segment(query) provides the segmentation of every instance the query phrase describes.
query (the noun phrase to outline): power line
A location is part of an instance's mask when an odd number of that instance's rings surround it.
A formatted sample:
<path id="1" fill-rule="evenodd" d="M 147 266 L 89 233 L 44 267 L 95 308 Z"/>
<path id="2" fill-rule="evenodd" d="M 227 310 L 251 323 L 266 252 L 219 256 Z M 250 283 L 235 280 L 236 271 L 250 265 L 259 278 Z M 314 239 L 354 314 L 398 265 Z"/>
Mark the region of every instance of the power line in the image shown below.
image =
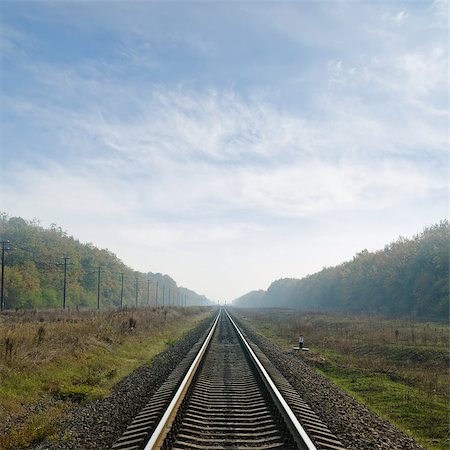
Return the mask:
<path id="1" fill-rule="evenodd" d="M 98 266 L 97 269 L 98 278 L 97 289 L 97 309 L 100 309 L 100 286 L 101 280 L 102 266 Z"/>
<path id="2" fill-rule="evenodd" d="M 120 309 L 123 309 L 123 301 L 124 283 L 124 272 L 122 272 L 120 273 L 121 277 L 121 287 L 120 304 Z"/>
<path id="3" fill-rule="evenodd" d="M 63 291 L 63 308 L 64 310 L 66 306 L 66 302 L 67 282 L 67 269 L 68 263 L 67 261 L 71 258 L 69 257 L 65 256 L 63 257 L 64 261 L 64 272 Z M 59 263 L 56 265 L 60 265 Z"/>
<path id="4" fill-rule="evenodd" d="M 32 259 L 33 262 L 49 267 L 53 267 L 58 264 L 55 262 L 48 262 L 48 259 L 44 260 L 40 258 L 36 258 L 36 254 L 34 251 L 24 248 L 19 245 L 15 244 L 13 244 L 11 248 L 8 250 L 13 250 L 11 251 L 17 250 L 28 253 L 35 256 Z"/>
<path id="5" fill-rule="evenodd" d="M 68 269 L 70 265 L 76 266 L 75 275 L 80 283 L 86 275 L 96 273 L 97 275 L 97 309 L 100 309 L 102 293 L 101 288 L 103 280 L 102 273 L 111 275 L 120 274 L 120 307 L 123 308 L 124 296 L 124 285 L 125 275 L 129 272 L 115 272 L 119 268 L 108 266 L 84 266 L 83 263 L 90 262 L 81 260 L 77 255 L 75 258 L 68 256 L 63 256 L 61 262 L 51 261 L 54 257 L 50 255 L 44 261 L 45 255 L 37 249 L 27 249 L 20 245 L 12 244 L 7 240 L 0 241 L 1 262 L 0 310 L 2 311 L 5 307 L 5 255 L 6 251 L 12 251 L 14 256 L 11 260 L 13 266 L 21 264 L 24 257 L 28 261 L 32 261 L 40 271 L 55 272 L 57 267 L 61 268 L 63 272 L 63 284 L 62 307 L 65 309 L 67 305 L 68 287 Z M 162 294 L 162 305 L 175 306 L 187 306 L 187 294 L 178 288 L 164 285 L 166 284 L 162 280 L 162 293 L 160 291 L 160 285 L 159 280 L 156 280 L 156 287 L 154 297 L 155 304 L 157 307 Z M 140 276 L 135 276 L 135 302 L 137 307 L 139 303 L 139 290 Z M 152 280 L 147 277 L 147 295 L 146 301 L 149 306 L 152 298 L 151 287 Z M 166 287 L 169 291 L 166 299 Z M 28 257 L 20 252 L 28 253 Z M 49 253 L 53 250 L 49 248 Z M 145 303 L 144 298 L 141 302 Z"/>
<path id="6" fill-rule="evenodd" d="M 135 279 L 135 288 L 136 290 L 135 295 L 135 299 L 136 309 L 138 305 L 138 289 L 139 279 L 137 276 Z"/>
<path id="7" fill-rule="evenodd" d="M 6 240 L 5 241 L 1 241 L 1 252 L 2 250 L 1 259 L 1 278 L 0 299 L 0 311 L 3 311 L 4 307 L 4 278 L 5 258 L 5 250 L 7 250 L 5 246 L 10 242 Z"/>

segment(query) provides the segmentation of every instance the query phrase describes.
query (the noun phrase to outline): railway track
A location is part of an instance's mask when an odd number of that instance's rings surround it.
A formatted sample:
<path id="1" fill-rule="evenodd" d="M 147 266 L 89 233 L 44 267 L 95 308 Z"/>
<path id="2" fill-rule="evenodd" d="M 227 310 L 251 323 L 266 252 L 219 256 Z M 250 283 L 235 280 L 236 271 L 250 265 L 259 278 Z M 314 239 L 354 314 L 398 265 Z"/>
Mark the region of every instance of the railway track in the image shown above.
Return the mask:
<path id="1" fill-rule="evenodd" d="M 226 310 L 222 309 L 204 339 L 196 344 L 184 360 L 154 395 L 149 403 L 134 420 L 114 446 L 113 450 L 188 449 L 332 449 L 336 450 L 345 448 L 341 444 L 257 347 L 248 342 Z"/>

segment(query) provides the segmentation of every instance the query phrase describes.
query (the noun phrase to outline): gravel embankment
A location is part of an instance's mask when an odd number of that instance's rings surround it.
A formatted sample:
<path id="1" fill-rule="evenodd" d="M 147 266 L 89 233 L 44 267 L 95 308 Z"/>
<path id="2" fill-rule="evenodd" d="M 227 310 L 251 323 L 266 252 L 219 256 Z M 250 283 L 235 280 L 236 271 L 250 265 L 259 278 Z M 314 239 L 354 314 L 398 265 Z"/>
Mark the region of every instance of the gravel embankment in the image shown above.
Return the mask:
<path id="1" fill-rule="evenodd" d="M 234 313 L 233 318 L 242 328 L 249 340 L 255 343 L 300 394 L 320 418 L 348 449 L 368 450 L 373 449 L 399 450 L 414 449 L 424 449 L 418 443 L 401 431 L 358 402 L 339 388 L 325 377 L 319 374 L 299 357 L 291 354 L 284 354 L 278 346 L 268 339 L 258 333 L 247 323 L 240 320 Z"/>
<path id="2" fill-rule="evenodd" d="M 327 379 L 319 374 L 298 356 L 283 353 L 277 345 L 258 333 L 247 323 L 243 322 L 234 315 L 235 320 L 241 325 L 246 336 L 260 348 L 322 420 L 348 449 L 368 450 L 373 449 L 397 450 L 424 449 L 408 436 L 355 400 Z M 205 321 L 183 339 L 156 357 L 150 366 L 143 365 L 117 384 L 107 398 L 74 409 L 63 425 L 57 441 L 44 443 L 34 447 L 35 450 L 78 449 L 88 450 L 93 449 L 108 449 L 120 436 L 137 413 L 146 405 L 153 394 L 166 379 L 171 372 L 182 360 L 193 346 L 205 333 L 211 322 L 212 318 Z"/>
<path id="3" fill-rule="evenodd" d="M 149 366 L 143 365 L 115 385 L 108 397 L 74 409 L 64 422 L 57 438 L 54 442 L 44 442 L 32 448 L 36 450 L 79 449 L 87 450 L 94 449 L 98 450 L 109 449 L 114 442 L 118 439 L 132 420 L 148 402 L 150 398 L 187 354 L 191 348 L 205 333 L 211 324 L 214 316 L 210 317 L 189 333 L 181 340 L 154 358 Z"/>

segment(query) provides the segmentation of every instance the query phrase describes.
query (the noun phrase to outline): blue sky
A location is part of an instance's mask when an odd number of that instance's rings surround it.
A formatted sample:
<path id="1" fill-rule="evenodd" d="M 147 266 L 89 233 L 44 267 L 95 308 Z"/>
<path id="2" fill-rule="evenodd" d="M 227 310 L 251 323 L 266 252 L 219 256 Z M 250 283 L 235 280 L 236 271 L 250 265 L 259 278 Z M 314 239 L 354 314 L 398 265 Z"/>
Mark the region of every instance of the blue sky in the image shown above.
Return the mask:
<path id="1" fill-rule="evenodd" d="M 271 281 L 283 277 L 300 277 L 348 259 L 363 248 L 377 249 L 401 235 L 409 236 L 448 216 L 448 6 L 446 1 L 338 1 L 244 2 L 121 2 L 117 1 L 1 2 L 1 211 L 28 219 L 39 218 L 44 226 L 55 223 L 79 239 L 110 249 L 134 269 L 167 272 L 183 285 L 220 300 L 232 299 L 253 289 L 267 288 Z"/>

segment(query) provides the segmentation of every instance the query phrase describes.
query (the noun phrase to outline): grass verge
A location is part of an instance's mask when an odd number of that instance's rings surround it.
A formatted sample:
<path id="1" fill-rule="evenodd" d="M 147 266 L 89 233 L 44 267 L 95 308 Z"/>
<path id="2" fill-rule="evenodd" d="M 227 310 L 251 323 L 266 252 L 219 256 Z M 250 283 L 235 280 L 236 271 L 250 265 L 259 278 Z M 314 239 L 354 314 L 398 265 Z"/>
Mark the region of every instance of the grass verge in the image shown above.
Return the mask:
<path id="1" fill-rule="evenodd" d="M 448 336 L 448 327 L 442 324 L 392 320 L 370 317 L 361 317 L 279 310 L 242 310 L 238 313 L 247 320 L 262 334 L 277 343 L 286 351 L 291 351 L 301 333 L 305 336 L 305 345 L 311 349 L 298 355 L 348 393 L 377 413 L 394 424 L 430 450 L 450 448 L 448 407 L 449 403 Z"/>
<path id="2" fill-rule="evenodd" d="M 24 448 L 51 437 L 58 431 L 58 425 L 65 414 L 76 405 L 105 397 L 115 383 L 144 363 L 149 363 L 153 357 L 180 339 L 210 314 L 211 310 L 198 308 L 150 308 L 141 310 L 98 312 L 75 312 L 48 314 L 50 313 L 0 316 L 0 350 L 0 413 L 5 422 L 0 428 L 0 449 Z"/>

